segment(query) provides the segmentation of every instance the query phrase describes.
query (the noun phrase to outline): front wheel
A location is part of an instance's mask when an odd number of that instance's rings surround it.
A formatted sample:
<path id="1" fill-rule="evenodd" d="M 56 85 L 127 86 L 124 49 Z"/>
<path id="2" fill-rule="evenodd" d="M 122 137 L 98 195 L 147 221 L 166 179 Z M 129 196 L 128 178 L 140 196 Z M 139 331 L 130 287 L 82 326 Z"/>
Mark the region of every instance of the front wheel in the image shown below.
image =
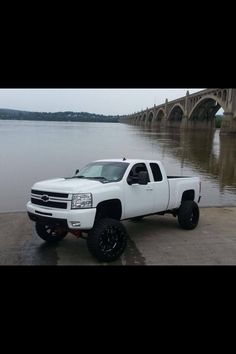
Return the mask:
<path id="1" fill-rule="evenodd" d="M 183 229 L 190 230 L 194 229 L 198 225 L 199 217 L 199 208 L 196 202 L 192 201 L 183 201 L 179 209 L 178 214 L 178 221 L 180 225 Z"/>
<path id="2" fill-rule="evenodd" d="M 35 226 L 36 231 L 39 237 L 45 241 L 50 242 L 57 242 L 62 240 L 67 234 L 68 233 L 67 230 L 59 226 L 55 225 L 48 225 L 40 223 L 37 222 Z"/>
<path id="3" fill-rule="evenodd" d="M 117 220 L 109 218 L 105 218 L 97 221 L 94 226 L 92 230 L 91 229 L 88 235 L 87 242 L 88 248 L 92 255 L 100 261 L 107 262 L 115 261 L 122 254 L 125 249 L 127 242 L 127 233 L 123 225 Z"/>

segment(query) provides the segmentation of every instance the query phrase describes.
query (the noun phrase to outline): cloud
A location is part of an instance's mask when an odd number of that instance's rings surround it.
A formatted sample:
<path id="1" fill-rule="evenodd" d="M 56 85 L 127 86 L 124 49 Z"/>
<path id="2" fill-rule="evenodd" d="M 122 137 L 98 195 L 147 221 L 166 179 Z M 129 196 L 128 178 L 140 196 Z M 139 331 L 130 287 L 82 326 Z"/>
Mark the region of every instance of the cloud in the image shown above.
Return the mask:
<path id="1" fill-rule="evenodd" d="M 47 112 L 68 111 L 85 112 L 109 115 L 117 115 L 130 114 L 152 106 L 164 103 L 167 97 L 169 101 L 186 95 L 186 90 L 190 90 L 190 94 L 201 90 L 202 89 L 0 89 L 0 108 L 7 108 L 31 111 Z"/>

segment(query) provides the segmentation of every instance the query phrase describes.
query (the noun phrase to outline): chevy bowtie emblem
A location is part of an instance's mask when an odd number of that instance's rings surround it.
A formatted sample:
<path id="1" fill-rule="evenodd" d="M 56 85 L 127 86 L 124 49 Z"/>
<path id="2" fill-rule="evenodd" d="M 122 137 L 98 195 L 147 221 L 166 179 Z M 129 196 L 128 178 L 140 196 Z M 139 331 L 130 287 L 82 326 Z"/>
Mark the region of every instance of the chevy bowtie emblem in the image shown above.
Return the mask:
<path id="1" fill-rule="evenodd" d="M 50 198 L 46 195 L 44 195 L 40 198 L 45 202 L 47 202 Z"/>

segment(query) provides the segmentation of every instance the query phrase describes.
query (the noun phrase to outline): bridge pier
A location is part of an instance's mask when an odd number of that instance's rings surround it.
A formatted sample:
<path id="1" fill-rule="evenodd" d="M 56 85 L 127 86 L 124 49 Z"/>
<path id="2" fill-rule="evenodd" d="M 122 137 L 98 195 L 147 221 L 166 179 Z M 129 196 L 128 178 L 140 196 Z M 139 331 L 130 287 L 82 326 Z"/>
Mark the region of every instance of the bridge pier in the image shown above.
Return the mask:
<path id="1" fill-rule="evenodd" d="M 186 129 L 188 126 L 188 118 L 186 115 L 182 117 L 182 120 L 180 126 L 181 129 Z"/>
<path id="2" fill-rule="evenodd" d="M 224 112 L 224 116 L 222 122 L 221 128 L 220 130 L 220 134 L 235 134 L 236 132 L 236 114 L 235 114 L 232 112 Z"/>
<path id="3" fill-rule="evenodd" d="M 221 131 L 220 129 L 220 134 L 235 134 L 236 132 L 236 89 L 229 89 L 229 91 L 227 99 L 227 103 L 222 122 Z"/>

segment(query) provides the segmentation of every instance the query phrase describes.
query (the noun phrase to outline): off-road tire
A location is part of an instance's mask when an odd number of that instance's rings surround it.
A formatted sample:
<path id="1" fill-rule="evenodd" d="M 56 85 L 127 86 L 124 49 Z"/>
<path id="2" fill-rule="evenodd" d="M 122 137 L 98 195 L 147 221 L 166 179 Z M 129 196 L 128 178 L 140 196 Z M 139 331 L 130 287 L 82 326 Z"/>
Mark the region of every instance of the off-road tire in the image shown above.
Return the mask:
<path id="1" fill-rule="evenodd" d="M 103 218 L 96 221 L 94 227 L 89 231 L 87 241 L 87 245 L 89 250 L 94 257 L 98 260 L 102 262 L 109 262 L 114 261 L 119 258 L 124 251 L 126 247 L 127 243 L 127 238 L 128 236 L 124 226 L 118 220 L 109 218 Z"/>
<path id="2" fill-rule="evenodd" d="M 55 225 L 56 226 L 51 225 L 47 225 L 42 223 L 36 222 L 35 227 L 36 232 L 38 236 L 42 239 L 47 242 L 58 242 L 60 241 L 67 235 L 68 231 Z"/>
<path id="3" fill-rule="evenodd" d="M 200 212 L 199 213 L 199 208 L 196 202 L 192 201 L 183 201 L 179 209 L 178 214 L 178 220 L 179 224 L 183 229 L 190 230 L 195 229 L 198 224 Z"/>

